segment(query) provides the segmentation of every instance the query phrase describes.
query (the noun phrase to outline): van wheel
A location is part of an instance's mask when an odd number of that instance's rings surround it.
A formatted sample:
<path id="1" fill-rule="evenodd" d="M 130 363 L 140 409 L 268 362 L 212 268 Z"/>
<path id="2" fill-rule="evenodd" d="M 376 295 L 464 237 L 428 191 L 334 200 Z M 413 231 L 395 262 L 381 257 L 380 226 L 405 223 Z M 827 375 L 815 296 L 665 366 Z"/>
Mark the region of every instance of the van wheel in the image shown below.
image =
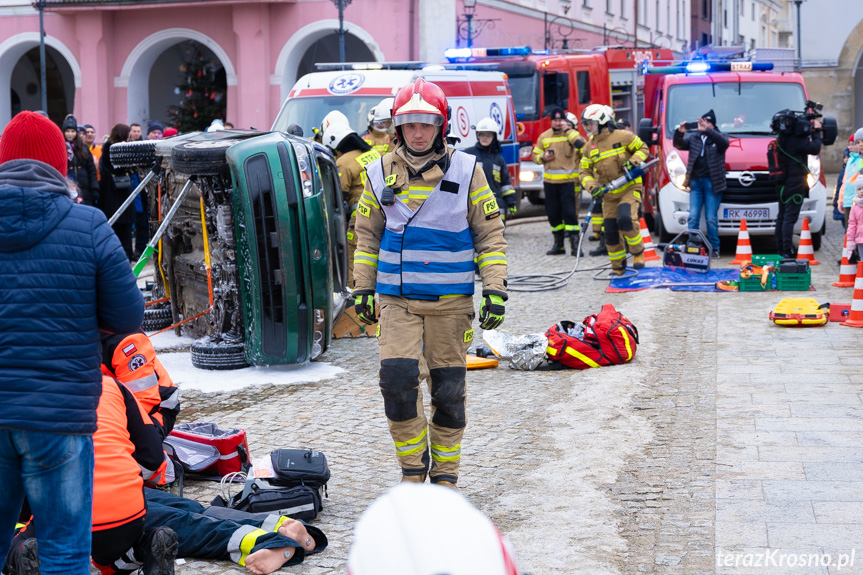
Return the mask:
<path id="1" fill-rule="evenodd" d="M 657 242 L 665 244 L 669 242 L 673 239 L 672 235 L 666 231 L 663 224 L 662 215 L 658 213 L 654 214 L 655 227 L 655 231 L 657 238 Z"/>
<path id="2" fill-rule="evenodd" d="M 182 143 L 174 147 L 171 152 L 171 163 L 174 171 L 185 175 L 218 175 L 226 172 L 228 168 L 225 153 L 226 149 L 241 141 L 237 139 L 227 139 L 225 140 L 214 140 Z"/>
<path id="3" fill-rule="evenodd" d="M 172 325 L 172 314 L 170 308 L 156 309 L 151 309 L 147 308 L 144 312 L 144 319 L 142 325 L 142 331 L 149 332 L 158 331 Z"/>
<path id="4" fill-rule="evenodd" d="M 110 163 L 116 168 L 152 167 L 156 159 L 155 151 L 156 141 L 150 140 L 146 141 L 126 142 L 122 142 L 114 144 L 110 147 Z"/>
<path id="5" fill-rule="evenodd" d="M 208 339 L 204 338 L 193 343 L 190 349 L 192 365 L 198 369 L 213 370 L 232 370 L 249 367 L 244 357 L 244 343 L 215 343 Z"/>
<path id="6" fill-rule="evenodd" d="M 534 205 L 544 205 L 544 198 L 540 198 L 540 190 L 527 190 L 527 197 L 530 203 Z"/>

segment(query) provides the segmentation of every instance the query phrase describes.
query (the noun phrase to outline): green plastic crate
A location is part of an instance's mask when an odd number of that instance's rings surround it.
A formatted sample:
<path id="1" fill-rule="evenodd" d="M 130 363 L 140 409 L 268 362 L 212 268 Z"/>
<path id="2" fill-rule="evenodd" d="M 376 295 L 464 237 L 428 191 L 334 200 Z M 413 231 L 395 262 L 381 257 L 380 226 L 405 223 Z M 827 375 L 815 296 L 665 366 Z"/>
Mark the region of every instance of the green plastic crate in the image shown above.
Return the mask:
<path id="1" fill-rule="evenodd" d="M 804 273 L 794 273 L 776 274 L 776 280 L 777 290 L 790 291 L 809 291 L 811 283 L 811 269 Z"/>
<path id="2" fill-rule="evenodd" d="M 781 255 L 771 254 L 757 254 L 752 256 L 752 264 L 758 266 L 771 265 L 778 266 L 782 259 L 783 259 Z"/>
<path id="3" fill-rule="evenodd" d="M 771 272 L 764 287 L 762 287 L 761 280 L 761 275 L 754 275 L 747 279 L 739 277 L 739 291 L 769 291 L 773 290 L 774 280 L 774 274 Z"/>

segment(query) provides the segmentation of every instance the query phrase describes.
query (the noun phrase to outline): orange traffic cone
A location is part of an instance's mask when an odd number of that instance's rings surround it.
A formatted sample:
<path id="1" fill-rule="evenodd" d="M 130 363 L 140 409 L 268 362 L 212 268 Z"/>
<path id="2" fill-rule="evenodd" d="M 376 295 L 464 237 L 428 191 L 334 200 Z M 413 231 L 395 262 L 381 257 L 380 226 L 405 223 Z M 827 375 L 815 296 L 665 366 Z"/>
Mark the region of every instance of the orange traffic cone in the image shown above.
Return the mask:
<path id="1" fill-rule="evenodd" d="M 736 251 L 735 258 L 728 265 L 739 265 L 744 262 L 752 260 L 752 249 L 745 219 L 740 219 L 740 227 Z"/>
<path id="2" fill-rule="evenodd" d="M 838 287 L 853 287 L 855 283 L 855 266 L 849 263 L 849 259 L 851 256 L 851 250 L 847 246 L 847 236 L 843 245 L 842 257 L 839 274 L 839 280 L 831 285 Z"/>
<path id="3" fill-rule="evenodd" d="M 803 221 L 798 250 L 797 259 L 804 259 L 809 261 L 809 266 L 818 265 L 821 263 L 815 259 L 808 219 L 807 217 Z"/>
<path id="4" fill-rule="evenodd" d="M 859 262 L 857 266 L 857 271 L 854 286 L 853 298 L 849 315 L 847 320 L 839 325 L 854 327 L 863 327 L 863 262 Z"/>
<path id="5" fill-rule="evenodd" d="M 655 248 L 644 218 L 640 218 L 640 231 L 644 249 L 643 253 L 645 261 L 656 261 L 660 260 L 659 256 L 656 253 Z"/>

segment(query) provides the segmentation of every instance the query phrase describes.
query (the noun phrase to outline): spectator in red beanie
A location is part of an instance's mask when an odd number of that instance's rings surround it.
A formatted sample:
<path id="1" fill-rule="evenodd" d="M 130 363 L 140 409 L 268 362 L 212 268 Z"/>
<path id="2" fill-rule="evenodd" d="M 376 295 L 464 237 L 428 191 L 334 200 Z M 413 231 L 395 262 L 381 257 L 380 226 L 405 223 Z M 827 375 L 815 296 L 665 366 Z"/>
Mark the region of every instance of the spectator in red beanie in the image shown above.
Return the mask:
<path id="1" fill-rule="evenodd" d="M 165 138 L 167 138 L 178 135 L 178 131 L 177 129 L 172 127 L 169 127 L 164 129 L 163 136 Z"/>
<path id="2" fill-rule="evenodd" d="M 92 435 L 96 428 L 96 410 L 101 392 L 100 328 L 118 333 L 139 330 L 143 317 L 143 299 L 122 247 L 101 210 L 72 201 L 66 177 L 68 159 L 64 137 L 57 125 L 39 114 L 25 111 L 16 115 L 6 127 L 0 139 L 0 298 L 0 392 L 0 472 L 5 480 L 0 501 L 0 558 L 6 556 L 25 494 L 35 517 L 51 519 L 35 521 L 39 567 L 32 549 L 18 550 L 9 556 L 22 573 L 89 575 L 94 457 Z"/>

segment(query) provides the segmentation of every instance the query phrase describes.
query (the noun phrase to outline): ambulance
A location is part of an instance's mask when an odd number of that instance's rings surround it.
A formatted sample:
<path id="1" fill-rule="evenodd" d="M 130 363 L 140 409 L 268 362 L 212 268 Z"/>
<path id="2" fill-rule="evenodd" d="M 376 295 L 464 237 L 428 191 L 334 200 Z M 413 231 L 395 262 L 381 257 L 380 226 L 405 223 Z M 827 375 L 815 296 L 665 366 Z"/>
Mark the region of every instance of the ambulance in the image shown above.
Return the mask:
<path id="1" fill-rule="evenodd" d="M 716 115 L 718 128 L 730 138 L 730 144 L 725 155 L 727 188 L 723 195 L 718 214 L 719 236 L 738 236 L 741 219 L 745 219 L 749 235 L 774 235 L 779 206 L 779 192 L 768 179 L 767 146 L 775 137 L 771 130 L 771 122 L 775 113 L 785 109 L 804 111 L 808 98 L 803 78 L 799 73 L 773 71 L 774 63 L 719 58 L 671 62 L 660 68 L 645 65 L 644 116 L 638 127 L 638 134 L 651 148 L 651 154 L 661 158 L 660 166 L 645 177 L 645 214 L 653 219 L 655 232 L 662 243 L 688 228 L 689 192 L 683 186 L 689 152 L 676 150 L 673 145 L 673 134 L 681 122 L 694 122 L 711 108 Z M 809 190 L 803 201 L 795 233 L 799 233 L 804 218 L 809 220 L 814 250 L 819 250 L 826 227 L 826 182 L 819 156 L 808 156 Z M 823 146 L 832 144 L 836 136 L 836 120 L 824 117 Z M 702 217 L 702 228 L 706 231 L 706 223 Z"/>
<path id="2" fill-rule="evenodd" d="M 550 128 L 548 109 L 553 106 L 560 106 L 580 118 L 582 110 L 589 104 L 598 103 L 612 106 L 616 119 L 627 119 L 634 128 L 639 120 L 640 98 L 643 81 L 640 71 L 643 62 L 663 61 L 672 59 L 672 51 L 665 49 L 646 48 L 641 49 L 601 47 L 591 50 L 553 50 L 533 51 L 529 46 L 488 48 L 458 48 L 445 51 L 445 57 L 450 63 L 473 64 L 506 73 L 513 98 L 517 123 L 517 137 L 520 148 L 520 187 L 522 194 L 535 204 L 543 202 L 542 167 L 531 160 L 531 152 L 534 143 L 542 132 Z"/>
<path id="3" fill-rule="evenodd" d="M 502 129 L 498 136 L 514 187 L 518 186 L 518 147 L 514 109 L 506 74 L 498 71 L 486 71 L 467 69 L 463 66 L 426 65 L 422 63 L 373 63 L 317 64 L 318 71 L 302 76 L 292 88 L 274 122 L 272 130 L 284 132 L 292 123 L 301 126 L 306 136 L 311 136 L 327 113 L 337 109 L 345 114 L 354 130 L 361 135 L 368 129 L 368 112 L 383 99 L 395 96 L 399 89 L 419 78 L 435 83 L 445 92 L 451 110 L 450 135 L 461 138 L 454 148 L 461 149 L 472 146 L 476 143 L 475 125 L 486 116 L 494 119 Z"/>

